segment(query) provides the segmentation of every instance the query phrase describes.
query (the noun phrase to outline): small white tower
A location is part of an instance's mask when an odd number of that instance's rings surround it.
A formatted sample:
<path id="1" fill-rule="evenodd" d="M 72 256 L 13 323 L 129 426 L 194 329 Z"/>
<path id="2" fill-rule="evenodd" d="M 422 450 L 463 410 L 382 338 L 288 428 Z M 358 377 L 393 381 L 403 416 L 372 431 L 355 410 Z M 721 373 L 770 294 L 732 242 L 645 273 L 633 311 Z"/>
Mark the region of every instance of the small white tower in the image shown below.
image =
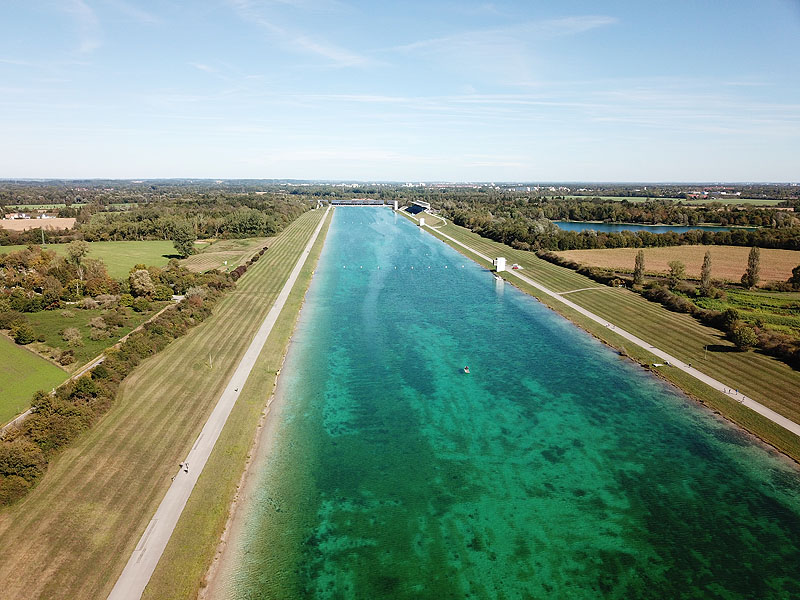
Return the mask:
<path id="1" fill-rule="evenodd" d="M 503 257 L 498 257 L 494 262 L 496 269 L 497 272 L 501 272 L 506 270 L 506 259 Z"/>
<path id="2" fill-rule="evenodd" d="M 393 203 L 393 209 L 394 211 L 398 211 L 398 202 L 396 199 Z"/>
<path id="3" fill-rule="evenodd" d="M 424 227 L 425 225 L 425 221 L 424 217 L 420 217 L 419 221 L 419 225 L 420 227 Z"/>

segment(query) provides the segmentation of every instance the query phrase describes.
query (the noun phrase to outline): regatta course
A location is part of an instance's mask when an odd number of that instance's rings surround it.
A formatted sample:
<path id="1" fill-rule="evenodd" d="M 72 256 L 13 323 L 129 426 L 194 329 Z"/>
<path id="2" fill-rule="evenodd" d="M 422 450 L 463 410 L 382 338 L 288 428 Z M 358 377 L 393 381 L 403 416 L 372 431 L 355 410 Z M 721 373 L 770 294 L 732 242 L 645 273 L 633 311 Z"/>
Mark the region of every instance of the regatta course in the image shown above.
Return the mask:
<path id="1" fill-rule="evenodd" d="M 797 465 L 719 417 L 539 303 L 385 207 L 337 207 L 280 376 L 274 400 L 229 533 L 226 551 L 211 586 L 211 596 L 231 598 L 783 598 L 800 597 L 800 477 Z"/>

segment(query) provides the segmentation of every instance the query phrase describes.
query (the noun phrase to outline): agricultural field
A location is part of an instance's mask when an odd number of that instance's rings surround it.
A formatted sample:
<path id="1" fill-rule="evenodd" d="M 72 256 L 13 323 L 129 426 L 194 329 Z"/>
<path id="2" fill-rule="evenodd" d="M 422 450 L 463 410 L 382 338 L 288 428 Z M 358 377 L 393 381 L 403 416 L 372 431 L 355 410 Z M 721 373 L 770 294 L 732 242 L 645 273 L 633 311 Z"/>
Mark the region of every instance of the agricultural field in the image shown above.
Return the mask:
<path id="1" fill-rule="evenodd" d="M 149 266 L 165 266 L 170 258 L 178 258 L 172 242 L 161 240 L 147 240 L 145 241 L 107 241 L 89 242 L 90 248 L 88 257 L 103 260 L 107 267 L 110 277 L 117 279 L 126 278 L 133 266 L 140 263 Z M 61 255 L 66 255 L 66 244 L 45 244 L 45 249 L 54 251 Z M 27 247 L 21 244 L 14 246 L 0 246 L 0 253 L 15 251 Z"/>
<path id="2" fill-rule="evenodd" d="M 525 275 L 557 293 L 588 288 L 584 291 L 570 293 L 568 297 L 572 301 L 710 375 L 796 422 L 800 422 L 800 373 L 782 362 L 757 351 L 738 352 L 720 331 L 703 325 L 687 314 L 673 312 L 626 289 L 601 286 L 596 282 L 571 270 L 540 259 L 533 253 L 515 249 L 480 236 L 449 222 L 442 230 L 429 230 L 435 234 L 440 231 L 491 257 L 504 256 L 509 264 L 515 262 L 523 266 Z M 800 440 L 751 411 L 746 411 L 734 402 L 725 399 L 689 376 L 668 368 L 659 373 L 734 420 L 787 452 L 796 459 L 800 459 Z M 531 288 L 525 290 L 601 338 L 618 347 L 625 345 L 614 339 L 614 334 L 592 324 L 555 300 Z M 647 352 L 633 348 L 628 344 L 625 349 L 631 356 L 642 355 L 647 360 Z M 509 280 L 517 286 L 516 278 L 508 276 Z"/>
<path id="3" fill-rule="evenodd" d="M 668 262 L 679 260 L 685 264 L 687 275 L 691 278 L 699 279 L 706 250 L 712 254 L 712 279 L 739 282 L 746 268 L 750 248 L 733 246 L 699 245 L 682 245 L 656 248 L 644 248 L 646 272 L 662 274 L 669 272 Z M 615 248 L 610 249 L 576 250 L 557 252 L 558 255 L 584 265 L 633 272 L 637 248 Z M 800 251 L 768 249 L 760 249 L 761 284 L 771 281 L 787 282 L 793 268 L 800 265 Z"/>
<path id="4" fill-rule="evenodd" d="M 215 269 L 226 271 L 231 271 L 241 264 L 245 263 L 262 248 L 268 246 L 275 238 L 260 238 L 253 238 L 218 240 L 203 245 L 199 253 L 181 260 L 182 265 L 195 272 L 203 272 Z"/>
<path id="5" fill-rule="evenodd" d="M 150 318 L 169 303 L 165 302 L 152 302 L 149 309 L 140 313 L 129 307 L 120 307 L 119 311 L 111 309 L 80 309 L 71 307 L 67 309 L 26 313 L 25 318 L 32 326 L 37 339 L 44 338 L 43 342 L 37 341 L 30 344 L 31 349 L 42 355 L 55 359 L 64 351 L 71 350 L 74 354 L 75 360 L 65 368 L 73 371 L 97 356 L 108 347 L 116 343 L 119 339 Z M 105 328 L 109 336 L 91 340 L 93 328 L 89 325 L 92 320 L 112 314 L 111 320 L 119 325 L 109 325 Z M 62 332 L 68 328 L 76 328 L 80 334 L 80 343 L 65 342 Z"/>
<path id="6" fill-rule="evenodd" d="M 24 231 L 32 229 L 39 229 L 44 228 L 45 230 L 52 229 L 71 229 L 75 226 L 76 218 L 55 218 L 41 219 L 35 218 L 33 219 L 0 219 L 0 228 L 12 231 Z"/>
<path id="7" fill-rule="evenodd" d="M 38 390 L 49 390 L 65 381 L 69 377 L 67 372 L 37 355 L 17 345 L 5 336 L 0 334 L 0 425 L 4 424 L 29 407 L 32 396 Z"/>
<path id="8" fill-rule="evenodd" d="M 722 298 L 715 298 L 695 297 L 690 300 L 702 308 L 711 310 L 724 311 L 730 308 L 736 309 L 739 313 L 742 320 L 750 324 L 800 337 L 800 292 L 780 292 L 728 289 Z"/>
<path id="9" fill-rule="evenodd" d="M 5 596 L 17 598 L 61 597 L 68 598 L 95 598 L 106 597 L 170 484 L 170 480 L 191 447 L 254 334 L 264 318 L 324 212 L 319 209 L 302 214 L 277 237 L 269 250 L 222 300 L 212 316 L 156 356 L 142 363 L 123 383 L 119 398 L 98 424 L 53 461 L 38 486 L 21 502 L 0 512 L 0 546 L 5 550 L 0 572 Z M 219 483 L 203 476 L 198 484 L 209 494 L 227 494 L 227 500 L 233 495 L 255 428 L 255 422 L 269 394 L 269 389 L 253 388 L 249 401 L 236 408 L 214 455 L 210 466 L 220 477 Z M 227 503 L 214 497 L 210 511 L 198 511 L 199 527 L 207 527 L 201 546 L 189 546 L 195 556 L 213 556 L 218 534 L 226 519 Z M 272 333 L 269 360 L 258 363 L 273 381 L 284 348 L 286 327 Z M 303 295 L 291 305 L 297 310 Z M 245 419 L 241 415 L 237 410 L 250 411 Z"/>

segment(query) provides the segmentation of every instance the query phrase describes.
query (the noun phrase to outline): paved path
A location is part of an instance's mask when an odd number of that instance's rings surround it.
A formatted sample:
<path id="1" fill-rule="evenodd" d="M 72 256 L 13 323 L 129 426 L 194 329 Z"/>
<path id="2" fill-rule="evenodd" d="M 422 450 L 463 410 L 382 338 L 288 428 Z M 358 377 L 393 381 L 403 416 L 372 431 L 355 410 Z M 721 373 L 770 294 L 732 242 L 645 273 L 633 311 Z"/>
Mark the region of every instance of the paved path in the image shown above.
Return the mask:
<path id="1" fill-rule="evenodd" d="M 610 329 L 615 333 L 650 352 L 664 361 L 703 382 L 800 437 L 800 425 L 752 399 L 734 390 L 729 386 L 705 374 L 640 338 L 624 330 L 617 327 L 612 323 L 600 317 L 518 272 L 512 270 L 505 273 L 516 277 L 542 292 L 548 295 L 590 319 Z M 436 231 L 437 234 L 464 248 L 483 259 L 491 263 L 493 259 L 475 250 L 441 231 Z"/>
<path id="2" fill-rule="evenodd" d="M 330 208 L 328 207 L 277 298 L 240 362 L 184 462 L 188 467 L 188 471 L 179 470 L 165 496 L 141 538 L 109 596 L 109 600 L 139 600 L 167 544 L 194 487 L 206 463 L 236 401 L 279 315 L 322 228 Z"/>

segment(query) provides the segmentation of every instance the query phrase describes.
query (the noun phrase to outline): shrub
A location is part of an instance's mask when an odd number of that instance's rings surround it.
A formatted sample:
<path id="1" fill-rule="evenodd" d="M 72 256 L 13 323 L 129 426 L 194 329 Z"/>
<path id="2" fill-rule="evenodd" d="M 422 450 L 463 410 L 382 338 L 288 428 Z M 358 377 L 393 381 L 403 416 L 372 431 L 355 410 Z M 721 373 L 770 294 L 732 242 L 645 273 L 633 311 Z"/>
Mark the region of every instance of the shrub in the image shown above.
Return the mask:
<path id="1" fill-rule="evenodd" d="M 64 310 L 60 313 L 62 317 L 67 318 L 74 318 L 75 314 L 73 311 L 69 310 Z"/>
<path id="2" fill-rule="evenodd" d="M 31 325 L 26 321 L 20 321 L 15 323 L 11 330 L 12 337 L 17 344 L 24 345 L 31 343 L 35 340 L 35 334 Z"/>
<path id="3" fill-rule="evenodd" d="M 132 306 L 134 299 L 132 295 L 128 293 L 125 293 L 120 296 L 119 303 L 122 306 Z"/>
<path id="4" fill-rule="evenodd" d="M 166 285 L 157 285 L 153 294 L 153 299 L 159 301 L 167 301 L 172 299 L 172 288 Z"/>
<path id="5" fill-rule="evenodd" d="M 61 333 L 62 339 L 66 342 L 69 347 L 78 347 L 83 345 L 82 335 L 79 329 L 74 327 L 64 329 Z"/>
<path id="6" fill-rule="evenodd" d="M 755 331 L 752 327 L 742 324 L 738 324 L 731 330 L 730 337 L 733 342 L 740 351 L 744 351 L 756 346 L 759 341 Z"/>
<path id="7" fill-rule="evenodd" d="M 78 305 L 82 309 L 88 310 L 93 309 L 97 309 L 99 306 L 98 302 L 93 299 L 89 297 L 84 297 Z"/>
<path id="8" fill-rule="evenodd" d="M 71 350 L 67 350 L 62 352 L 58 360 L 59 364 L 63 366 L 69 365 L 74 362 L 75 358 L 74 357 L 74 352 Z"/>
<path id="9" fill-rule="evenodd" d="M 140 296 L 135 299 L 132 306 L 134 311 L 139 312 L 143 312 L 147 311 L 150 307 L 150 303 L 146 297 Z"/>

